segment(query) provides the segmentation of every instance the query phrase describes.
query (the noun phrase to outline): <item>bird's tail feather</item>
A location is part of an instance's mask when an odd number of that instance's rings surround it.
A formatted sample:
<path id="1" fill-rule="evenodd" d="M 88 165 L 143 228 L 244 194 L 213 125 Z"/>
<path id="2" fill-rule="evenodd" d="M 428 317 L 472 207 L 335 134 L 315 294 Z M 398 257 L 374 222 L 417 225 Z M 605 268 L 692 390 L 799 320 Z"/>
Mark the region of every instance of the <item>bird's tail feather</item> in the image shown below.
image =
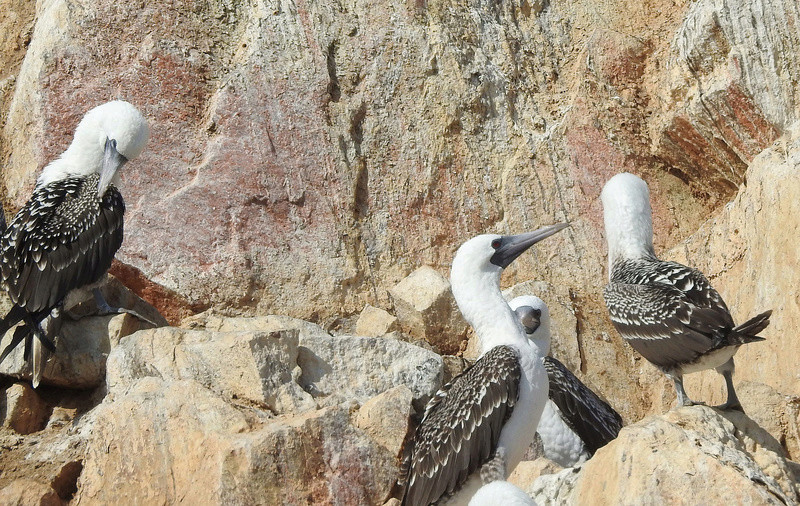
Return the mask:
<path id="1" fill-rule="evenodd" d="M 761 341 L 766 340 L 758 335 L 756 335 L 765 329 L 770 323 L 769 319 L 773 310 L 768 310 L 750 319 L 744 323 L 734 328 L 732 333 L 742 344 L 750 342 Z"/>

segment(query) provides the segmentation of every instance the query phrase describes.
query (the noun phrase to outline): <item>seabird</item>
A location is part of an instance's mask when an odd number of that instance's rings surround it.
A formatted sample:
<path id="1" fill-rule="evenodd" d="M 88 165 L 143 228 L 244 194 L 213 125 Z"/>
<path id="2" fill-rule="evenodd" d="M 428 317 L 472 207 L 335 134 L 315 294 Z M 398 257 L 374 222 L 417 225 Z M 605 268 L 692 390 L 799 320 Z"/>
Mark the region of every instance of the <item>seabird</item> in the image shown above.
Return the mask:
<path id="1" fill-rule="evenodd" d="M 720 409 L 741 408 L 732 380 L 734 369 L 733 356 L 742 344 L 764 340 L 756 335 L 768 326 L 771 311 L 767 311 L 736 327 L 723 299 L 698 270 L 677 263 L 658 260 L 654 252 L 651 211 L 647 184 L 637 176 L 622 172 L 610 179 L 601 193 L 608 246 L 609 282 L 604 291 L 605 300 L 613 325 L 631 346 L 673 380 L 677 395 L 677 403 L 684 406 L 696 404 L 685 393 L 682 381 L 683 374 L 714 368 L 725 378 L 728 398 Z"/>
<path id="2" fill-rule="evenodd" d="M 0 362 L 24 339 L 26 343 L 26 359 L 30 358 L 29 352 L 30 334 L 34 334 L 32 366 L 33 385 L 37 386 L 41 378 L 43 363 L 41 344 L 54 351 L 52 339 L 60 324 L 60 312 L 64 299 L 72 290 L 93 285 L 104 277 L 123 239 L 124 202 L 116 186 L 119 181 L 118 171 L 126 162 L 140 156 L 150 135 L 147 122 L 135 106 L 123 101 L 112 101 L 94 108 L 85 115 L 75 130 L 73 141 L 64 153 L 45 167 L 39 177 L 31 197 L 11 221 L 0 237 L 0 269 L 3 289 L 7 291 L 14 305 L 0 324 L 0 337 L 19 322 L 25 322 L 15 330 L 11 342 L 0 355 Z M 105 303 L 98 289 L 94 289 L 95 297 L 102 311 L 119 312 Z"/>
<path id="3" fill-rule="evenodd" d="M 412 448 L 404 465 L 406 486 L 403 505 L 426 505 L 448 497 L 456 504 L 465 504 L 481 486 L 480 469 L 486 464 L 498 458 L 509 472 L 519 463 L 532 439 L 547 396 L 547 378 L 538 348 L 531 341 L 501 294 L 499 282 L 503 269 L 532 245 L 564 228 L 565 223 L 541 228 L 533 232 L 511 236 L 481 235 L 467 241 L 458 250 L 452 264 L 451 281 L 452 292 L 462 314 L 472 326 L 480 342 L 481 354 L 476 363 L 440 390 L 428 404 L 423 420 L 417 428 Z M 545 306 L 536 338 L 549 332 L 548 314 Z"/>
<path id="4" fill-rule="evenodd" d="M 542 440 L 546 457 L 564 467 L 572 467 L 581 464 L 587 460 L 600 448 L 616 438 L 623 424 L 620 415 L 582 382 L 558 360 L 550 356 L 545 356 L 542 360 L 549 378 L 549 398 L 544 408 L 537 430 Z M 515 298 L 509 304 L 516 314 L 528 335 L 533 334 L 538 326 L 539 310 L 535 308 L 545 304 L 537 297 L 528 295 Z M 541 344 L 547 346 L 543 354 L 549 353 L 549 341 Z"/>

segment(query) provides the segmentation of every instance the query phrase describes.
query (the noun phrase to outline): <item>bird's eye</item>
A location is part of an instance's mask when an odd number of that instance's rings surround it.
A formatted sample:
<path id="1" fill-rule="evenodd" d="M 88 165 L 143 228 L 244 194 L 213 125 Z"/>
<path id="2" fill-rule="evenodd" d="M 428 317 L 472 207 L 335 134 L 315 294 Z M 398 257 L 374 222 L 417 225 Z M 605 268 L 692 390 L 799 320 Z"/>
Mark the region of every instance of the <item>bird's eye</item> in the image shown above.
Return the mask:
<path id="1" fill-rule="evenodd" d="M 535 317 L 537 320 L 541 318 L 541 310 L 537 308 L 536 308 L 532 310 Z"/>
<path id="2" fill-rule="evenodd" d="M 499 248 L 501 244 L 501 240 L 499 239 L 494 239 L 491 243 L 491 245 L 493 249 L 497 249 Z"/>

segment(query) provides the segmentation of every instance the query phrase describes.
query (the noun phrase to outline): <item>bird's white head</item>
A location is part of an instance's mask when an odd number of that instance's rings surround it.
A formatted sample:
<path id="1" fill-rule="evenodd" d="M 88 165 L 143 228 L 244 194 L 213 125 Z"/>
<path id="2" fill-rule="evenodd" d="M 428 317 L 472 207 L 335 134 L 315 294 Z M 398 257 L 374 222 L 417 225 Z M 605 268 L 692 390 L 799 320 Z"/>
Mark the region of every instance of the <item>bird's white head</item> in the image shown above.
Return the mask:
<path id="1" fill-rule="evenodd" d="M 535 231 L 516 235 L 504 236 L 489 234 L 477 236 L 464 243 L 458 250 L 453 261 L 450 278 L 452 292 L 462 314 L 475 330 L 485 351 L 498 344 L 498 340 L 521 333 L 521 328 L 514 314 L 508 306 L 500 291 L 500 277 L 504 268 L 534 244 L 566 227 L 565 223 L 541 228 Z"/>
<path id="2" fill-rule="evenodd" d="M 605 185 L 601 194 L 601 200 L 603 205 L 605 230 L 608 245 L 609 263 L 609 276 L 615 259 L 633 259 L 654 256 L 652 225 L 652 212 L 650 204 L 648 185 L 641 178 L 629 173 L 620 173 L 611 178 Z"/>
<path id="3" fill-rule="evenodd" d="M 76 128 L 72 143 L 60 158 L 50 163 L 42 172 L 37 183 L 39 187 L 70 177 L 83 177 L 93 174 L 99 174 L 98 195 L 102 196 L 111 182 L 118 182 L 118 171 L 125 163 L 138 157 L 144 149 L 149 137 L 149 130 L 147 122 L 140 112 L 128 102 L 118 100 L 105 103 L 87 112 Z"/>
<path id="4" fill-rule="evenodd" d="M 541 357 L 546 356 L 549 352 L 551 342 L 549 309 L 542 299 L 532 295 L 518 296 L 509 302 L 509 306 L 514 312 L 520 322 L 528 337 L 539 350 Z"/>

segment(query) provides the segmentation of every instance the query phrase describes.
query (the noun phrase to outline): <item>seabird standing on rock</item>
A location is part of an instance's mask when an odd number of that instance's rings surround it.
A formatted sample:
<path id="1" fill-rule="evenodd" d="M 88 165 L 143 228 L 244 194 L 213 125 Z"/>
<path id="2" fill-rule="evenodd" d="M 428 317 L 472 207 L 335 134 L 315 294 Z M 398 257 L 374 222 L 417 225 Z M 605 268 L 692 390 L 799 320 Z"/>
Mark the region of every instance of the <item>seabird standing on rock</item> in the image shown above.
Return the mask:
<path id="1" fill-rule="evenodd" d="M 480 471 L 487 463 L 491 466 L 501 465 L 510 472 L 519 463 L 532 439 L 547 396 L 547 378 L 538 349 L 528 338 L 521 325 L 501 294 L 499 282 L 503 269 L 533 244 L 565 228 L 565 223 L 541 228 L 533 232 L 511 236 L 483 235 L 470 239 L 458 249 L 451 270 L 451 284 L 454 297 L 464 317 L 473 327 L 481 345 L 481 356 L 474 365 L 441 389 L 428 404 L 423 420 L 417 428 L 409 458 L 404 465 L 406 484 L 403 505 L 427 505 L 449 496 L 455 504 L 465 504 L 481 486 Z M 539 334 L 550 332 L 545 307 Z"/>
<path id="2" fill-rule="evenodd" d="M 596 450 L 615 439 L 623 425 L 620 415 L 583 383 L 557 359 L 548 356 L 550 344 L 549 340 L 538 345 L 546 347 L 542 350 L 544 366 L 547 372 L 549 381 L 549 398 L 544 408 L 537 430 L 542 440 L 546 457 L 564 467 L 572 467 L 581 464 L 590 458 Z M 510 301 L 509 305 L 520 320 L 527 334 L 534 335 L 539 325 L 539 307 L 545 304 L 536 296 L 521 296 Z"/>
<path id="3" fill-rule="evenodd" d="M 104 277 L 123 239 L 124 202 L 116 186 L 119 180 L 118 171 L 126 162 L 140 156 L 150 135 L 147 122 L 135 107 L 125 101 L 112 101 L 91 109 L 77 126 L 72 143 L 62 155 L 44 168 L 29 200 L 10 222 L 0 238 L 2 286 L 15 304 L 0 324 L 0 337 L 18 322 L 25 322 L 15 332 L 11 342 L 0 355 L 0 362 L 25 338 L 27 359 L 30 334 L 34 334 L 33 344 L 32 373 L 34 387 L 40 382 L 43 364 L 41 345 L 54 350 L 52 338 L 60 320 L 61 306 L 68 293 L 75 289 L 92 285 Z M 102 312 L 119 312 L 117 308 L 108 307 L 96 287 L 93 293 Z M 44 322 L 50 316 L 53 322 Z"/>
<path id="4" fill-rule="evenodd" d="M 768 326 L 771 311 L 765 312 L 736 327 L 724 301 L 698 270 L 677 263 L 660 261 L 654 254 L 651 211 L 647 184 L 637 176 L 622 172 L 607 182 L 601 194 L 608 247 L 610 283 L 605 287 L 604 296 L 613 325 L 631 346 L 674 381 L 678 405 L 696 405 L 685 393 L 682 380 L 684 374 L 712 368 L 724 376 L 727 388 L 727 399 L 720 409 L 742 408 L 732 382 L 734 367 L 733 356 L 742 344 L 764 340 L 756 335 Z"/>

